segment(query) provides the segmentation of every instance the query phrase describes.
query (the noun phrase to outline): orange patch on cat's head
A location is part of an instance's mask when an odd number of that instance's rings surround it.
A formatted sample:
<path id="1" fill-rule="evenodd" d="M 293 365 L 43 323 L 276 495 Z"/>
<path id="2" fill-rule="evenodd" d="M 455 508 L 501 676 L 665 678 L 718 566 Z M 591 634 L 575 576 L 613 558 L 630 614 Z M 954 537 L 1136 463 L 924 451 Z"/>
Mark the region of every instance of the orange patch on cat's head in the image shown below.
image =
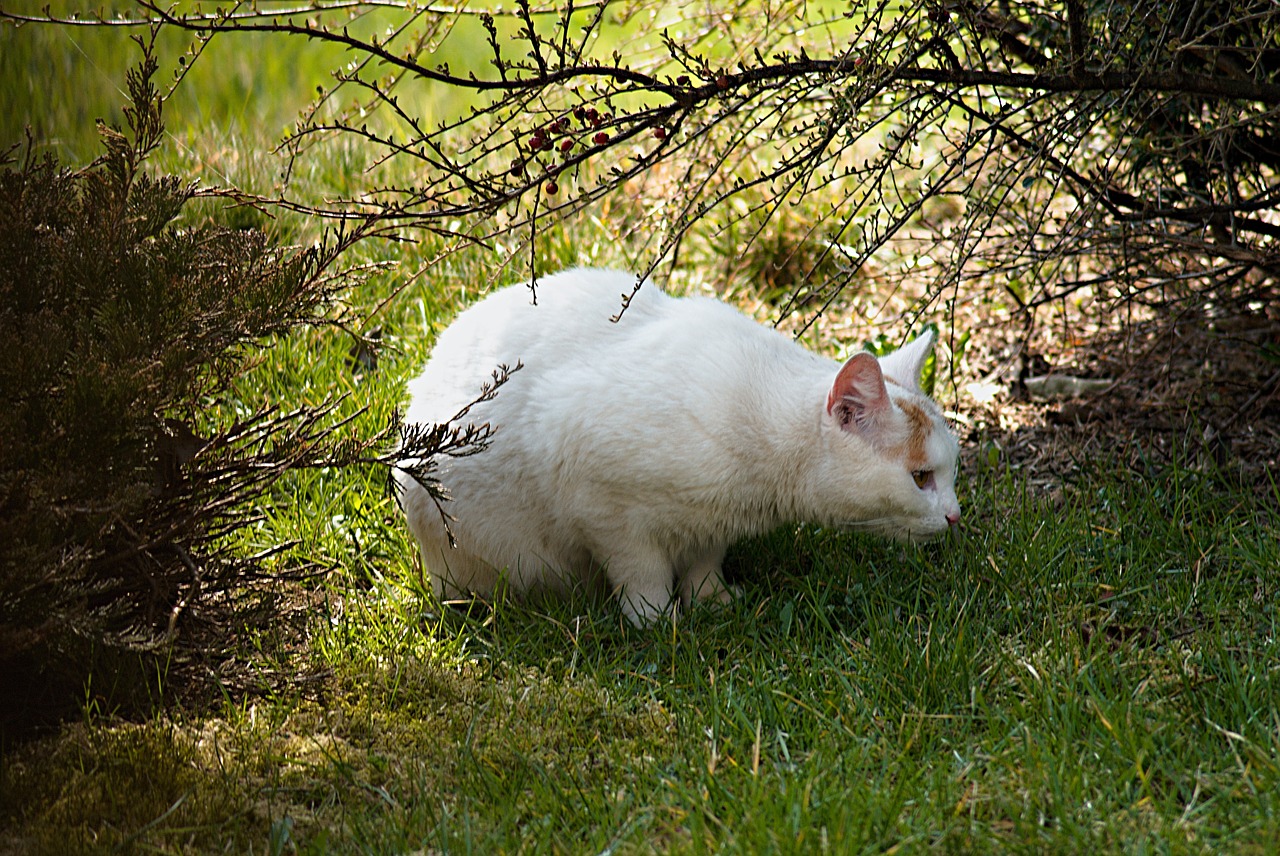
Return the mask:
<path id="1" fill-rule="evenodd" d="M 927 460 L 925 446 L 933 428 L 933 421 L 927 410 L 915 401 L 907 400 L 900 400 L 896 403 L 906 418 L 907 426 L 907 435 L 896 451 L 902 458 L 907 469 L 914 470 L 926 468 Z"/>

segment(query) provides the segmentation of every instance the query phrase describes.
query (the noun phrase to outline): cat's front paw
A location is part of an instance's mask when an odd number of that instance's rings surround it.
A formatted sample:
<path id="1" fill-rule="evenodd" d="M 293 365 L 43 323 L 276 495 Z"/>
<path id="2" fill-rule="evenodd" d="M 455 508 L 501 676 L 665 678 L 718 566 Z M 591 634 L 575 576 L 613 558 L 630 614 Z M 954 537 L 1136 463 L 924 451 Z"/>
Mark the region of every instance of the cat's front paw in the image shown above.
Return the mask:
<path id="1" fill-rule="evenodd" d="M 742 586 L 735 584 L 722 584 L 721 588 L 709 599 L 718 605 L 726 605 L 731 603 L 742 595 L 743 591 Z M 703 598 L 703 600 L 708 600 L 708 598 Z"/>
<path id="2" fill-rule="evenodd" d="M 661 618 L 676 615 L 678 605 L 669 591 L 643 593 L 623 591 L 619 592 L 618 598 L 623 614 L 634 627 L 644 627 Z"/>
<path id="3" fill-rule="evenodd" d="M 683 579 L 681 589 L 681 600 L 683 605 L 690 606 L 694 603 L 709 603 L 719 605 L 730 604 L 741 592 L 740 587 L 726 584 L 717 565 L 707 573 L 696 575 L 697 567 Z"/>

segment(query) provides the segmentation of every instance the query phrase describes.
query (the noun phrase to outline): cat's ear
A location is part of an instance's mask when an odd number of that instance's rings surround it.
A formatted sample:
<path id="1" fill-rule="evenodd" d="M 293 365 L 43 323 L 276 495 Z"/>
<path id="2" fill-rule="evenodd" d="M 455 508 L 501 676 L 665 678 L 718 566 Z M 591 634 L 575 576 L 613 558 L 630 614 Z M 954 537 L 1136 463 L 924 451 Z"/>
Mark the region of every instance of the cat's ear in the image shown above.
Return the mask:
<path id="1" fill-rule="evenodd" d="M 915 339 L 897 350 L 880 358 L 879 363 L 885 377 L 895 384 L 905 389 L 916 392 L 921 392 L 919 384 L 922 369 L 933 348 L 935 337 L 934 331 L 928 330 Z"/>
<path id="2" fill-rule="evenodd" d="M 873 355 L 864 352 L 856 355 L 847 361 L 838 373 L 827 399 L 827 412 L 835 417 L 841 426 L 848 430 L 864 431 L 873 427 L 880 416 L 890 410 L 891 406 L 879 363 Z"/>

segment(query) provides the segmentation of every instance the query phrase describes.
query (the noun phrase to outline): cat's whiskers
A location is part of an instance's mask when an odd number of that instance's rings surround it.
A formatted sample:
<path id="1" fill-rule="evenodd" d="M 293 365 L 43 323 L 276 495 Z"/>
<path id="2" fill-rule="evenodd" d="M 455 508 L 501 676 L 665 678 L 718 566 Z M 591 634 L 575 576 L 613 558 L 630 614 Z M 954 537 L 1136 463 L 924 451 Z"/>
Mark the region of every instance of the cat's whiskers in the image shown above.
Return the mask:
<path id="1" fill-rule="evenodd" d="M 881 531 L 888 527 L 899 528 L 895 518 L 883 517 L 858 520 L 843 521 L 836 525 L 838 528 L 856 530 L 860 529 Z"/>
<path id="2" fill-rule="evenodd" d="M 901 541 L 920 542 L 930 541 L 946 533 L 927 529 L 914 528 L 904 523 L 902 519 L 897 517 L 881 517 L 846 521 L 832 527 L 845 531 L 869 532 Z"/>

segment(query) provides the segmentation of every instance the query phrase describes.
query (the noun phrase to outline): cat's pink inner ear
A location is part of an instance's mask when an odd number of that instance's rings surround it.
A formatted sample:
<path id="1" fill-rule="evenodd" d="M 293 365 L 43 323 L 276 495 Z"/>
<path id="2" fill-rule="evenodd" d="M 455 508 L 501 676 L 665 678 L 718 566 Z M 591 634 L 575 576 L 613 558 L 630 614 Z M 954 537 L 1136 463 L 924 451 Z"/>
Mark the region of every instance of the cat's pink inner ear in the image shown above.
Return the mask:
<path id="1" fill-rule="evenodd" d="M 875 357 L 868 353 L 859 353 L 846 362 L 840 370 L 828 395 L 827 411 L 838 418 L 841 424 L 847 428 L 865 428 L 874 423 L 876 417 L 891 407 L 880 366 Z"/>

